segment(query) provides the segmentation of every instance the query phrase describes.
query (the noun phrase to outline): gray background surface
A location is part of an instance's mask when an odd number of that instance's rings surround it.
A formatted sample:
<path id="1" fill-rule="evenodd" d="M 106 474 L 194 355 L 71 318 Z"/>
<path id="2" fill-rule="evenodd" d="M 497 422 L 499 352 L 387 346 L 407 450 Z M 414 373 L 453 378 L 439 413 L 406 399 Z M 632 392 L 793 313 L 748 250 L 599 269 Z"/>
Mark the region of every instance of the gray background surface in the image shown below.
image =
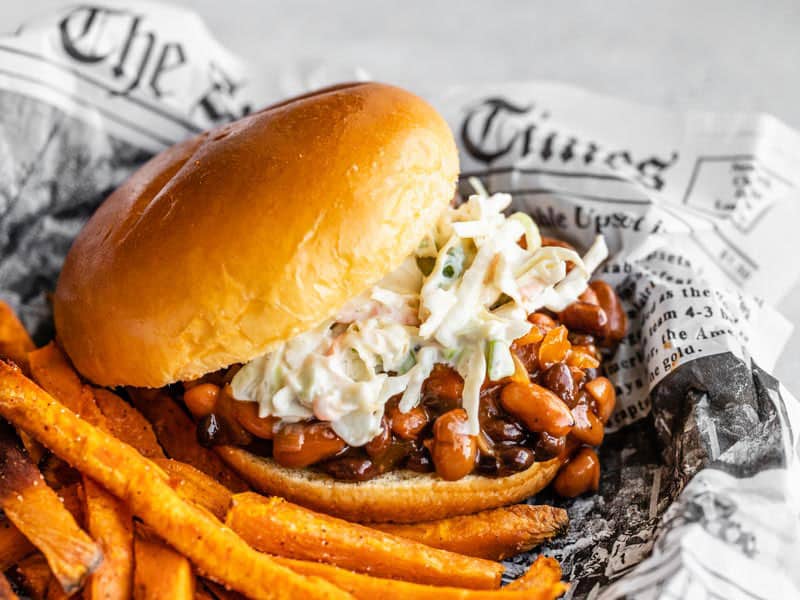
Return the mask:
<path id="1" fill-rule="evenodd" d="M 369 2 L 307 0 L 290 2 L 231 0 L 186 0 L 175 3 L 193 7 L 206 21 L 215 35 L 235 52 L 250 57 L 267 72 L 286 77 L 288 63 L 299 64 L 305 73 L 313 72 L 322 64 L 360 66 L 381 79 L 422 91 L 452 83 L 521 80 L 539 78 L 561 80 L 630 99 L 668 107 L 734 111 L 740 110 L 769 112 L 800 130 L 800 1 L 769 1 L 645 2 L 623 1 L 498 1 L 478 0 Z M 59 0 L 1 0 L 0 5 L 0 29 L 11 30 L 26 19 L 65 3 Z M 800 333 L 794 334 L 775 371 L 793 393 L 800 394 Z M 800 326 L 800 285 L 796 285 L 778 307 L 796 326 Z"/>

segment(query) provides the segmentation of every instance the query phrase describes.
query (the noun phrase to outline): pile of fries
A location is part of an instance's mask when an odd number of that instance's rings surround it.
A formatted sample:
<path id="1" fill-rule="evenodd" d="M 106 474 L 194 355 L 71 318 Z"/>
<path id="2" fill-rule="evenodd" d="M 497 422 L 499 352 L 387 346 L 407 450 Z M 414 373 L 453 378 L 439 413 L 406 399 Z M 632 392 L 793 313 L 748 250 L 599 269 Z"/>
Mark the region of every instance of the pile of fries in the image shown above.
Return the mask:
<path id="1" fill-rule="evenodd" d="M 556 560 L 540 556 L 523 576 L 501 588 L 502 565 L 496 561 L 531 548 L 563 530 L 568 520 L 562 509 L 522 505 L 428 523 L 370 527 L 319 514 L 282 499 L 257 495 L 211 451 L 197 444 L 193 422 L 169 396 L 161 392 L 129 390 L 124 396 L 83 383 L 55 342 L 38 349 L 9 307 L 0 302 L 0 417 L 0 475 L 0 599 L 17 597 L 15 590 L 37 600 L 76 597 L 91 599 L 155 598 L 183 599 L 272 598 L 421 598 L 452 599 L 514 598 L 555 599 L 567 590 Z"/>

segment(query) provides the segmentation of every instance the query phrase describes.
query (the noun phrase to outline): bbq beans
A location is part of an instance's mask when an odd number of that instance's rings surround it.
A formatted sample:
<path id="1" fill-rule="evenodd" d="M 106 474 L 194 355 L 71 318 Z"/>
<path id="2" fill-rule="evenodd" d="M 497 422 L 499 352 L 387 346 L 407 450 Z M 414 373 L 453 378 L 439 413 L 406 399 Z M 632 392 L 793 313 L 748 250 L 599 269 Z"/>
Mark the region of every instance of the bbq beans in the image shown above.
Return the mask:
<path id="1" fill-rule="evenodd" d="M 259 406 L 258 402 L 251 402 L 237 401 L 235 408 L 235 417 L 239 424 L 248 432 L 257 437 L 264 439 L 273 439 L 279 419 L 274 417 L 266 417 L 262 418 L 258 416 Z"/>
<path id="2" fill-rule="evenodd" d="M 421 432 L 428 424 L 430 419 L 425 409 L 421 406 L 414 407 L 404 414 L 395 404 L 389 411 L 392 432 L 400 438 L 406 440 L 413 440 L 417 438 Z"/>
<path id="3" fill-rule="evenodd" d="M 564 362 L 553 365 L 545 371 L 540 377 L 541 384 L 555 393 L 570 407 L 574 406 L 574 390 L 576 386 L 571 370 Z"/>
<path id="4" fill-rule="evenodd" d="M 553 483 L 554 489 L 560 496 L 572 498 L 589 491 L 599 490 L 600 470 L 599 458 L 593 449 L 584 447 L 580 449 L 570 461 L 560 470 Z"/>
<path id="5" fill-rule="evenodd" d="M 608 318 L 604 309 L 595 304 L 591 304 L 587 302 L 577 301 L 568 306 L 559 316 L 563 324 L 568 328 L 587 332 L 591 334 L 602 336 L 606 333 L 608 324 Z"/>
<path id="6" fill-rule="evenodd" d="M 327 423 L 318 422 L 309 424 L 298 423 L 285 425 L 278 430 L 273 439 L 273 458 L 283 466 L 293 468 L 302 468 L 332 457 L 344 449 L 346 445 L 344 441 L 336 435 Z"/>
<path id="7" fill-rule="evenodd" d="M 513 375 L 503 380 L 484 383 L 480 395 L 479 436 L 466 434 L 467 415 L 461 407 L 464 380 L 452 367 L 437 363 L 423 385 L 420 404 L 405 413 L 399 412 L 397 396 L 386 405 L 380 433 L 362 448 L 348 447 L 326 423 L 314 420 L 281 426 L 275 419 L 259 419 L 257 403 L 233 401 L 227 385 L 235 368 L 186 383 L 184 396 L 188 409 L 200 419 L 200 434 L 207 444 L 248 444 L 232 433 L 237 427 L 244 435 L 273 441 L 265 447 L 279 464 L 290 467 L 313 466 L 339 480 L 364 481 L 398 467 L 420 472 L 436 471 L 444 480 L 457 480 L 474 471 L 489 476 L 503 476 L 529 468 L 536 461 L 567 460 L 553 483 L 556 493 L 572 497 L 598 487 L 600 462 L 591 447 L 601 443 L 616 402 L 613 384 L 600 374 L 600 347 L 607 347 L 625 336 L 626 315 L 612 288 L 601 282 L 593 282 L 576 301 L 558 315 L 543 309 L 528 316 L 530 332 L 515 341 L 511 348 L 516 367 Z"/>
<path id="8" fill-rule="evenodd" d="M 602 442 L 604 435 L 604 425 L 586 403 L 578 403 L 572 410 L 572 414 L 574 418 L 574 425 L 571 431 L 571 435 L 581 442 L 591 446 L 599 446 Z"/>
<path id="9" fill-rule="evenodd" d="M 504 409 L 519 419 L 532 432 L 546 432 L 557 437 L 563 436 L 569 433 L 574 423 L 574 419 L 567 405 L 553 392 L 536 384 L 525 385 L 512 382 L 505 386 L 501 393 L 501 403 Z"/>
<path id="10" fill-rule="evenodd" d="M 595 412 L 603 424 L 607 423 L 614 409 L 616 401 L 616 396 L 614 388 L 610 381 L 605 377 L 597 377 L 585 385 L 585 389 L 594 401 L 596 408 Z"/>
<path id="11" fill-rule="evenodd" d="M 184 402 L 189 410 L 195 418 L 203 418 L 213 413 L 220 394 L 220 387 L 212 383 L 201 383 L 191 387 L 184 392 Z"/>
<path id="12" fill-rule="evenodd" d="M 467 412 L 459 407 L 440 416 L 434 423 L 434 434 L 431 452 L 437 474 L 446 480 L 457 480 L 472 472 L 475 465 L 478 447 L 476 437 L 466 433 L 467 419 Z"/>
<path id="13" fill-rule="evenodd" d="M 608 346 L 620 341 L 625 336 L 627 325 L 627 318 L 622 306 L 619 298 L 611 286 L 603 281 L 598 280 L 591 283 L 590 287 L 594 292 L 600 305 L 606 314 L 608 319 L 607 326 L 604 332 L 604 343 Z"/>

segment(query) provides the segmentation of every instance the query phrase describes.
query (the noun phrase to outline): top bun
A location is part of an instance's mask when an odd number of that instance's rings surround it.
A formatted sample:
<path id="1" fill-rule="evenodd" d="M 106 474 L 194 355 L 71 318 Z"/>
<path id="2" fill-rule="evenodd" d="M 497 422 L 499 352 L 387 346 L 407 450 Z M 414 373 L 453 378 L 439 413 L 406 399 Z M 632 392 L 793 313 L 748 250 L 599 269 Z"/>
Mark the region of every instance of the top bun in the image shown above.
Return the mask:
<path id="1" fill-rule="evenodd" d="M 287 101 L 173 146 L 149 161 L 100 206 L 77 238 L 65 260 L 53 302 L 58 338 L 78 370 L 97 385 L 155 387 L 195 378 L 237 362 L 246 362 L 265 352 L 270 346 L 316 326 L 405 260 L 454 196 L 458 168 L 457 152 L 451 132 L 441 116 L 422 99 L 396 87 L 373 83 L 345 85 Z"/>

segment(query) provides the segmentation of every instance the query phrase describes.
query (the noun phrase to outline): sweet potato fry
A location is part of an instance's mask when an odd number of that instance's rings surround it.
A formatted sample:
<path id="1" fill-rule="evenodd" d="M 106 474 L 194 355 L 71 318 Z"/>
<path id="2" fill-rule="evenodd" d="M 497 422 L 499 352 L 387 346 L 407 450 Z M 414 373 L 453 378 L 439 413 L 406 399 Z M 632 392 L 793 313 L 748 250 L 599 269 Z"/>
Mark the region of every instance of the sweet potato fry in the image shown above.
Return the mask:
<path id="1" fill-rule="evenodd" d="M 84 478 L 84 487 L 86 526 L 89 532 L 100 546 L 104 557 L 102 564 L 90 578 L 84 594 L 85 600 L 108 600 L 116 598 L 128 598 L 131 594 L 133 563 L 133 523 L 129 508 L 89 478 Z"/>
<path id="2" fill-rule="evenodd" d="M 549 506 L 516 505 L 481 512 L 475 514 L 413 524 L 376 524 L 371 526 L 382 531 L 420 542 L 426 545 L 467 555 L 493 560 L 501 560 L 529 550 L 544 541 L 563 532 L 569 521 L 565 510 Z"/>
<path id="3" fill-rule="evenodd" d="M 290 598 L 315 596 L 319 598 L 349 598 L 347 593 L 321 579 L 303 577 L 280 565 L 272 558 L 256 551 L 207 511 L 184 500 L 170 487 L 162 470 L 134 449 L 75 415 L 38 387 L 13 366 L 0 362 L 0 415 L 30 433 L 58 455 L 128 504 L 132 511 L 174 548 L 189 558 L 206 576 L 254 598 Z"/>
<path id="4" fill-rule="evenodd" d="M 32 378 L 46 391 L 69 409 L 82 417 L 86 417 L 86 410 L 96 414 L 100 410 L 96 409 L 93 395 L 89 386 L 84 386 L 62 351 L 53 341 L 46 345 L 33 351 L 28 354 Z"/>
<path id="5" fill-rule="evenodd" d="M 28 555 L 32 554 L 36 550 L 33 546 L 17 528 L 11 522 L 3 518 L 0 522 L 0 572 L 4 572 Z"/>
<path id="6" fill-rule="evenodd" d="M 85 505 L 86 527 L 104 553 L 105 559 L 96 572 L 90 579 L 86 595 L 88 600 L 98 600 L 110 598 L 124 598 L 130 595 L 133 565 L 132 528 L 132 517 L 126 506 L 89 478 L 82 476 Z M 94 393 L 88 385 L 84 385 L 59 347 L 52 343 L 29 354 L 32 374 L 42 388 L 71 410 L 78 411 L 89 423 L 107 430 L 108 425 L 105 417 L 98 407 Z"/>
<path id="7" fill-rule="evenodd" d="M 18 598 L 17 594 L 15 593 L 6 577 L 0 572 L 0 600 L 17 600 Z"/>
<path id="8" fill-rule="evenodd" d="M 436 549 L 405 539 L 309 510 L 276 497 L 268 498 L 249 492 L 234 495 L 226 523 L 256 549 L 272 554 L 306 560 L 316 560 L 381 577 L 438 585 L 454 585 L 477 589 L 499 588 L 503 567 L 498 563 L 474 558 Z"/>
<path id="9" fill-rule="evenodd" d="M 137 449 L 143 455 L 149 458 L 165 458 L 165 454 L 158 441 L 151 425 L 144 416 L 131 405 L 114 393 L 103 388 L 93 388 L 94 397 L 98 407 L 105 418 L 106 430 L 119 439 Z"/>
<path id="10" fill-rule="evenodd" d="M 14 362 L 25 372 L 29 373 L 28 352 L 35 350 L 35 346 L 26 329 L 7 303 L 0 300 L 0 358 L 5 358 Z M 43 447 L 22 431 L 18 431 L 21 441 L 35 464 L 39 463 L 44 453 Z"/>
<path id="11" fill-rule="evenodd" d="M 247 600 L 244 596 L 237 592 L 226 588 L 212 581 L 204 581 L 203 583 L 212 597 L 216 600 Z"/>
<path id="12" fill-rule="evenodd" d="M 195 595 L 195 578 L 188 560 L 171 548 L 159 541 L 137 536 L 135 542 L 135 564 L 133 594 L 134 600 L 159 600 L 163 599 L 178 600 L 192 600 Z"/>
<path id="13" fill-rule="evenodd" d="M 373 577 L 326 564 L 285 558 L 275 558 L 277 562 L 299 573 L 324 579 L 347 591 L 360 600 L 370 600 L 378 598 L 382 600 L 553 600 L 563 593 L 563 584 L 556 586 L 545 585 L 519 590 L 506 591 L 502 588 L 498 590 L 477 590 L 452 587 L 442 587 Z"/>
<path id="14" fill-rule="evenodd" d="M 560 566 L 557 560 L 551 557 L 540 555 L 529 568 L 527 572 L 514 581 L 505 586 L 503 590 L 508 592 L 530 590 L 535 590 L 544 587 L 548 587 L 557 591 L 559 595 L 567 591 L 569 585 L 561 581 L 562 574 Z"/>
<path id="15" fill-rule="evenodd" d="M 28 361 L 27 354 L 36 348 L 26 329 L 8 304 L 0 300 L 0 358 L 5 358 L 17 363 L 25 372 L 28 367 Z"/>
<path id="16" fill-rule="evenodd" d="M 52 580 L 52 574 L 47 564 L 46 560 L 42 555 L 37 553 L 30 556 L 20 561 L 16 568 L 16 573 L 25 592 L 34 600 L 44 600 L 47 595 L 47 590 Z"/>
<path id="17" fill-rule="evenodd" d="M 185 463 L 169 459 L 155 459 L 154 462 L 158 465 L 168 474 L 171 486 L 184 498 L 192 501 L 208 510 L 218 518 L 223 521 L 230 506 L 232 495 L 230 490 L 204 473 Z"/>
<path id="18" fill-rule="evenodd" d="M 102 551 L 78 525 L 72 515 L 68 512 L 55 492 L 46 485 L 39 471 L 17 444 L 7 429 L 0 434 L 0 506 L 5 512 L 6 516 L 45 557 L 51 569 L 65 591 L 70 592 L 80 588 L 86 577 L 98 567 L 102 559 Z"/>
<path id="19" fill-rule="evenodd" d="M 215 453 L 199 444 L 196 438 L 196 427 L 192 421 L 174 400 L 164 393 L 156 390 L 130 389 L 130 395 L 134 405 L 152 425 L 159 441 L 169 457 L 188 464 L 205 473 L 235 492 L 246 491 L 248 487 Z"/>

